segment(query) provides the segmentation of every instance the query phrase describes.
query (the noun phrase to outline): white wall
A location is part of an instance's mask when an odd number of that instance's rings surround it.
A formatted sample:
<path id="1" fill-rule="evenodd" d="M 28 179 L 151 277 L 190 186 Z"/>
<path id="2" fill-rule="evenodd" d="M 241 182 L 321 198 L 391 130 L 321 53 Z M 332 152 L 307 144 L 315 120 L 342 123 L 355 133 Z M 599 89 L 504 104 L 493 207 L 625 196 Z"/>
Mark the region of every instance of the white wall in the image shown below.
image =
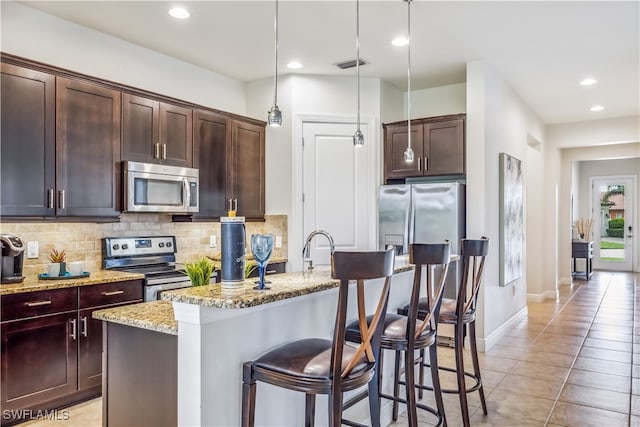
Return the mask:
<path id="1" fill-rule="evenodd" d="M 467 156 L 468 160 L 467 179 L 467 237 L 477 238 L 483 235 L 491 238 L 490 251 L 485 269 L 485 277 L 480 295 L 478 324 L 481 347 L 488 348 L 502 336 L 504 327 L 526 309 L 527 289 L 526 265 L 528 254 L 527 235 L 525 239 L 523 274 L 521 278 L 505 287 L 499 286 L 499 237 L 500 233 L 499 214 L 499 153 L 504 152 L 525 162 L 523 167 L 528 175 L 524 182 L 544 179 L 544 169 L 532 167 L 526 163 L 534 153 L 529 153 L 529 140 L 539 141 L 544 147 L 545 139 L 545 128 L 541 121 L 521 100 L 496 71 L 484 62 L 472 62 L 467 64 Z M 535 231 L 541 234 L 544 224 L 529 223 L 530 211 L 526 211 L 525 226 L 528 234 Z M 541 165 L 540 159 L 536 158 L 534 164 Z"/>
<path id="2" fill-rule="evenodd" d="M 461 83 L 444 86 L 414 91 L 412 91 L 411 98 L 411 112 L 412 118 L 418 118 L 452 114 L 465 113 L 467 108 L 466 101 L 466 83 Z M 406 119 L 407 95 L 405 91 L 404 95 L 405 117 L 402 119 Z"/>
<path id="3" fill-rule="evenodd" d="M 246 115 L 246 98 L 243 82 L 224 76 L 79 25 L 14 2 L 1 1 L 1 51 L 88 75 L 136 87 L 209 107 L 242 115 Z"/>
<path id="4" fill-rule="evenodd" d="M 381 81 L 381 99 L 380 103 L 381 107 L 381 123 L 387 123 L 404 120 L 406 119 L 406 100 L 404 97 L 404 92 L 388 82 Z"/>

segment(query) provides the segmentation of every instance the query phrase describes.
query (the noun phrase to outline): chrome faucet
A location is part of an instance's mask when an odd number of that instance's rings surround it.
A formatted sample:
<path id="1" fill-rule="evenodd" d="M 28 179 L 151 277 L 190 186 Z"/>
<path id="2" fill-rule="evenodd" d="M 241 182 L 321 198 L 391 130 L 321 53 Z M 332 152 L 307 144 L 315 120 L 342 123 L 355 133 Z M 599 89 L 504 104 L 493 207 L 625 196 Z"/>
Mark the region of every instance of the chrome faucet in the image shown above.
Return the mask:
<path id="1" fill-rule="evenodd" d="M 333 238 L 327 231 L 321 230 L 315 230 L 309 234 L 304 245 L 302 253 L 303 257 L 303 262 L 309 262 L 308 270 L 314 269 L 312 260 L 310 258 L 310 245 L 313 238 L 317 235 L 322 235 L 326 237 L 329 241 L 330 251 L 332 255 L 335 250 L 335 247 Z"/>

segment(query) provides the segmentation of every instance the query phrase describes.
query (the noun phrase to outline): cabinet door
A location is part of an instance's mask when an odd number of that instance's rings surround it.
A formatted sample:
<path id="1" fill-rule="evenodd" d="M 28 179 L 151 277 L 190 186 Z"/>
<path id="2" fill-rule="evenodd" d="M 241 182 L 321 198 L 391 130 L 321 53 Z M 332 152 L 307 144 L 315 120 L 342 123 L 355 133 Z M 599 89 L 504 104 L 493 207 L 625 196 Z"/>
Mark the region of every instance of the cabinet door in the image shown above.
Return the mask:
<path id="1" fill-rule="evenodd" d="M 151 163 L 158 163 L 160 154 L 159 135 L 159 102 L 146 98 L 125 93 L 122 93 L 122 160 Z"/>
<path id="2" fill-rule="evenodd" d="M 54 214 L 52 197 L 55 183 L 55 77 L 48 74 L 4 63 L 1 66 L 0 111 L 1 115 L 0 174 L 0 216 L 46 216 Z"/>
<path id="3" fill-rule="evenodd" d="M 193 218 L 214 218 L 225 216 L 228 208 L 226 193 L 228 176 L 227 169 L 227 145 L 231 140 L 231 129 L 230 120 L 224 116 L 204 111 L 196 111 L 194 115 L 193 150 L 193 167 L 199 169 L 199 213 L 194 213 Z"/>
<path id="4" fill-rule="evenodd" d="M 76 311 L 69 313 L 50 315 L 10 322 L 1 323 L 1 390 L 3 411 L 30 407 L 49 400 L 72 393 L 77 390 L 77 343 L 73 335 L 77 336 Z"/>
<path id="5" fill-rule="evenodd" d="M 121 92 L 83 82 L 57 77 L 56 123 L 57 193 L 58 199 L 57 216 L 78 216 L 117 217 L 120 213 L 120 172 Z"/>
<path id="6" fill-rule="evenodd" d="M 402 178 L 422 175 L 423 139 L 423 125 L 411 125 L 411 138 L 412 148 L 414 152 L 414 160 L 411 164 L 404 161 L 404 153 L 407 148 L 407 124 L 402 125 L 392 126 L 386 127 L 384 145 L 385 179 L 392 178 Z"/>
<path id="7" fill-rule="evenodd" d="M 160 148 L 161 164 L 184 167 L 192 167 L 193 163 L 192 152 L 193 143 L 192 138 L 193 114 L 191 109 L 165 103 L 160 103 Z"/>
<path id="8" fill-rule="evenodd" d="M 263 219 L 265 211 L 265 130 L 263 126 L 233 120 L 232 127 L 232 138 L 230 158 L 231 182 L 231 188 L 226 192 L 234 202 L 234 208 L 237 204 L 238 215 L 253 219 Z"/>
<path id="9" fill-rule="evenodd" d="M 465 174 L 464 149 L 464 119 L 453 120 L 424 124 L 424 131 L 425 148 L 424 159 L 424 175 L 442 175 Z"/>

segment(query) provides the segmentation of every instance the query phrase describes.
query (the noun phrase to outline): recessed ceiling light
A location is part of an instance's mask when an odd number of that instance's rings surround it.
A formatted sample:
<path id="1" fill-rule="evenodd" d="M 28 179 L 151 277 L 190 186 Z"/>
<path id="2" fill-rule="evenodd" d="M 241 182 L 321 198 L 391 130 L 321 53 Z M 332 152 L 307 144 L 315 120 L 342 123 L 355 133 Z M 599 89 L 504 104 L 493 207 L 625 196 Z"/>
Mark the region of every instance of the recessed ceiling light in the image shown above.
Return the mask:
<path id="1" fill-rule="evenodd" d="M 408 38 L 404 36 L 398 36 L 392 40 L 392 45 L 400 47 L 403 46 L 407 45 L 409 42 Z"/>
<path id="2" fill-rule="evenodd" d="M 605 108 L 603 106 L 599 105 L 595 105 L 590 108 L 590 111 L 595 112 L 601 111 Z"/>
<path id="3" fill-rule="evenodd" d="M 172 17 L 180 19 L 186 19 L 190 17 L 190 13 L 185 9 L 181 7 L 173 7 L 168 12 Z"/>
<path id="4" fill-rule="evenodd" d="M 293 69 L 299 69 L 303 67 L 303 64 L 297 61 L 292 61 L 287 64 L 287 66 L 288 68 Z"/>
<path id="5" fill-rule="evenodd" d="M 584 78 L 580 83 L 581 86 L 589 86 L 594 84 L 597 83 L 597 80 L 593 78 Z"/>

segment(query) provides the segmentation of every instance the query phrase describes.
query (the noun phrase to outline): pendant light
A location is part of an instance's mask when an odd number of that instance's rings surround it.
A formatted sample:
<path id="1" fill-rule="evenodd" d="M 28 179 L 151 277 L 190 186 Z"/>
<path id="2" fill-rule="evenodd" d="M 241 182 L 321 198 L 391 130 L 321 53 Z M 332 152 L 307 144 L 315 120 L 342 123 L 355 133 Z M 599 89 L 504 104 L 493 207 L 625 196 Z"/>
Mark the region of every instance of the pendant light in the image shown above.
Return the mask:
<path id="1" fill-rule="evenodd" d="M 275 43 L 275 54 L 274 77 L 274 101 L 272 106 L 268 113 L 268 125 L 272 127 L 279 127 L 282 122 L 282 113 L 277 104 L 277 76 L 278 54 L 278 0 L 275 0 L 275 17 L 274 21 Z"/>
<path id="2" fill-rule="evenodd" d="M 407 3 L 407 11 L 408 15 L 407 22 L 408 31 L 407 36 L 408 41 L 407 48 L 407 57 L 408 61 L 407 72 L 408 83 L 407 102 L 407 121 L 408 125 L 407 142 L 407 148 L 404 153 L 405 162 L 410 163 L 414 162 L 414 152 L 411 146 L 411 73 L 411 48 L 410 50 L 411 42 L 411 25 L 410 27 L 411 18 L 410 6 L 412 0 L 405 0 Z"/>
<path id="3" fill-rule="evenodd" d="M 356 0 L 356 62 L 357 84 L 357 129 L 353 137 L 353 143 L 356 148 L 361 148 L 364 144 L 364 136 L 360 128 L 360 75 L 359 70 L 360 60 L 359 51 L 360 53 L 359 34 L 359 0 Z"/>

